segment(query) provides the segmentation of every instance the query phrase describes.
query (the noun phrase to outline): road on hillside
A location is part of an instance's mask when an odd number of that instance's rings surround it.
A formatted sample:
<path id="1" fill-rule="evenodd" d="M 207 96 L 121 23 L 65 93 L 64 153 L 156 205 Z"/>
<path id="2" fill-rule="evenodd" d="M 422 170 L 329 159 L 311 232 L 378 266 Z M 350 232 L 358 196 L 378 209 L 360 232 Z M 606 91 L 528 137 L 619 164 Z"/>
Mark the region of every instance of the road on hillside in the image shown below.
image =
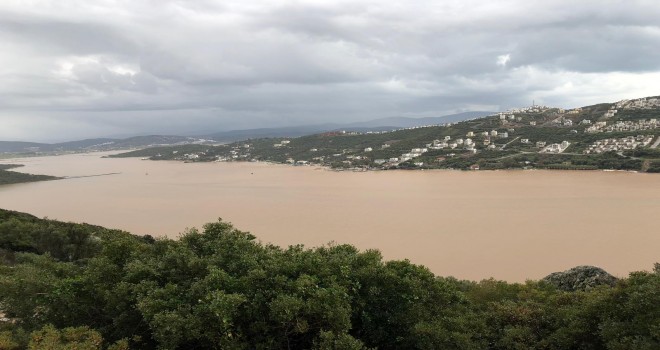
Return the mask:
<path id="1" fill-rule="evenodd" d="M 519 136 L 515 138 L 501 147 L 501 148 L 503 151 L 506 147 L 507 146 L 515 141 L 521 137 Z"/>
<path id="2" fill-rule="evenodd" d="M 655 143 L 650 147 L 650 148 L 654 149 L 658 147 L 660 144 L 660 136 L 659 136 Z"/>

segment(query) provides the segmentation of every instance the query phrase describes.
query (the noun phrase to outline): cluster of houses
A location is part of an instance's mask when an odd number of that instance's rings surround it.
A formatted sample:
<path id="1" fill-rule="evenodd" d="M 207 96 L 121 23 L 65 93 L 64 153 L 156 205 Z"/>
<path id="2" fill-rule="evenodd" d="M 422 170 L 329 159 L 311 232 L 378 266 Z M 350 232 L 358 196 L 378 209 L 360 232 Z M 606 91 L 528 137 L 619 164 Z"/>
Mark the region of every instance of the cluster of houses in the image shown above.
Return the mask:
<path id="1" fill-rule="evenodd" d="M 582 108 L 578 107 L 565 112 L 565 113 L 570 115 L 574 115 L 578 114 L 582 112 Z"/>
<path id="2" fill-rule="evenodd" d="M 632 150 L 641 147 L 645 147 L 649 145 L 655 137 L 652 135 L 639 135 L 635 136 L 631 136 L 623 138 L 615 138 L 598 140 L 588 147 L 584 152 L 586 154 L 597 154 L 611 151 L 618 152 L 626 150 Z"/>
<path id="3" fill-rule="evenodd" d="M 246 159 L 250 157 L 249 151 L 251 146 L 250 144 L 244 144 L 241 146 L 237 145 L 232 148 L 227 156 L 220 155 L 216 156 L 216 162 L 221 162 L 234 160 L 241 159 Z"/>
<path id="4" fill-rule="evenodd" d="M 557 143 L 551 144 L 545 147 L 541 152 L 542 153 L 557 153 L 555 154 L 563 153 L 571 144 L 570 142 L 566 141 L 562 141 L 561 143 Z"/>
<path id="5" fill-rule="evenodd" d="M 283 147 L 289 144 L 291 142 L 288 140 L 282 140 L 281 142 L 273 145 L 273 147 L 278 148 Z"/>
<path id="6" fill-rule="evenodd" d="M 586 133 L 612 132 L 633 131 L 648 130 L 655 129 L 660 127 L 660 122 L 656 119 L 648 119 L 650 120 L 628 121 L 618 121 L 613 124 L 608 126 L 606 122 L 598 122 L 593 125 L 585 130 Z"/>
<path id="7" fill-rule="evenodd" d="M 660 107 L 660 98 L 655 97 L 651 98 L 643 98 L 631 100 L 623 100 L 616 103 L 615 107 L 619 109 L 651 109 Z"/>
<path id="8" fill-rule="evenodd" d="M 471 131 L 467 133 L 465 139 L 461 138 L 454 139 L 450 136 L 446 136 L 442 139 L 436 139 L 430 143 L 426 144 L 424 148 L 415 148 L 408 152 L 403 154 L 399 157 L 393 157 L 389 159 L 375 159 L 374 163 L 378 165 L 396 165 L 400 163 L 414 159 L 431 150 L 456 149 L 460 149 L 472 152 L 477 154 L 477 142 L 472 138 L 479 136 L 483 136 L 483 144 L 487 149 L 492 150 L 498 149 L 496 145 L 491 143 L 491 138 L 509 138 L 509 132 L 514 132 L 514 129 L 510 129 L 503 131 L 494 130 L 477 133 Z M 389 147 L 388 143 L 381 146 L 382 149 Z M 372 148 L 365 148 L 364 152 L 370 152 Z M 414 165 L 420 166 L 424 164 L 420 162 Z"/>
<path id="9" fill-rule="evenodd" d="M 616 109 L 609 109 L 608 111 L 604 113 L 603 117 L 606 118 L 611 118 L 618 113 L 618 110 Z"/>
<path id="10" fill-rule="evenodd" d="M 428 152 L 428 148 L 413 148 L 410 152 L 402 154 L 400 157 L 394 157 L 387 159 L 378 159 L 374 160 L 374 163 L 380 165 L 385 164 L 396 165 L 400 163 L 408 161 L 418 157 L 427 152 Z M 421 167 L 423 165 L 422 161 L 414 164 Z"/>
<path id="11" fill-rule="evenodd" d="M 574 125 L 574 122 L 570 119 L 565 118 L 563 117 L 559 117 L 561 118 L 554 119 L 552 122 L 553 125 L 558 126 L 564 126 L 569 127 Z"/>
<path id="12" fill-rule="evenodd" d="M 533 105 L 533 106 L 518 108 L 511 109 L 507 112 L 510 114 L 517 113 L 538 113 L 551 109 L 551 107 L 540 105 Z"/>
<path id="13" fill-rule="evenodd" d="M 499 113 L 499 117 L 502 122 L 505 123 L 508 121 L 516 121 L 520 122 L 522 119 L 522 117 L 517 117 L 513 114 L 501 113 Z"/>
<path id="14" fill-rule="evenodd" d="M 287 158 L 286 161 L 287 164 L 298 165 L 300 166 L 305 165 L 309 165 L 309 162 L 304 160 L 297 160 L 297 161 L 292 158 Z"/>
<path id="15" fill-rule="evenodd" d="M 465 139 L 459 138 L 452 141 L 451 136 L 445 136 L 443 140 L 436 139 L 432 143 L 426 144 L 426 148 L 427 147 L 434 150 L 449 149 L 455 149 L 460 147 L 465 149 L 476 153 L 476 145 L 473 139 L 469 137 Z M 474 132 L 470 132 L 467 136 L 474 136 Z"/>

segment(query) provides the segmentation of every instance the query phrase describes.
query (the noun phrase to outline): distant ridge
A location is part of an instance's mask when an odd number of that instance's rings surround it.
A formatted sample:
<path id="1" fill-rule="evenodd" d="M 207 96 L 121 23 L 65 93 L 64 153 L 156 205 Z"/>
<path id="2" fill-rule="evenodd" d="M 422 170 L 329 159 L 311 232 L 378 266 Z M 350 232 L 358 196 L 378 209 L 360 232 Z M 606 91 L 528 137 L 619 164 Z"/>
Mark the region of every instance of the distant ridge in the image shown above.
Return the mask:
<path id="1" fill-rule="evenodd" d="M 370 128 L 386 126 L 403 128 L 407 127 L 411 127 L 440 124 L 458 122 L 482 117 L 495 114 L 495 112 L 479 111 L 474 111 L 470 112 L 466 112 L 437 117 L 414 118 L 406 117 L 396 117 L 382 118 L 364 122 L 360 122 L 348 124 L 345 126 L 354 127 L 366 127 Z"/>
<path id="2" fill-rule="evenodd" d="M 494 114 L 494 112 L 476 111 L 478 112 L 466 112 L 438 117 L 415 118 L 405 117 L 392 117 L 376 119 L 368 121 L 342 124 L 338 123 L 332 123 L 274 128 L 263 128 L 223 131 L 210 134 L 190 137 L 169 135 L 150 135 L 125 138 L 97 138 L 55 143 L 45 143 L 14 141 L 0 141 L 0 153 L 43 153 L 97 151 L 146 147 L 151 146 L 178 145 L 196 143 L 232 142 L 250 139 L 276 137 L 296 137 L 331 131 L 348 130 L 361 132 L 374 131 L 386 131 L 403 128 L 458 122 Z"/>
<path id="3" fill-rule="evenodd" d="M 49 144 L 50 143 L 43 143 L 12 141 L 0 141 L 0 153 L 41 153 L 64 152 L 96 151 L 120 149 L 136 148 L 159 145 L 172 145 L 193 143 L 205 141 L 196 138 L 180 136 L 158 135 L 149 135 L 147 136 L 139 136 L 122 139 L 101 138 L 89 139 Z"/>
<path id="4" fill-rule="evenodd" d="M 496 112 L 478 111 L 473 112 L 466 112 L 438 117 L 412 118 L 408 117 L 395 117 L 381 118 L 368 121 L 343 124 L 335 123 L 290 127 L 235 130 L 219 132 L 200 136 L 202 138 L 212 139 L 221 142 L 232 142 L 250 139 L 272 137 L 296 137 L 309 135 L 322 132 L 342 130 L 347 130 L 363 132 L 372 131 L 386 131 L 401 128 L 450 123 L 483 117 L 494 114 Z"/>

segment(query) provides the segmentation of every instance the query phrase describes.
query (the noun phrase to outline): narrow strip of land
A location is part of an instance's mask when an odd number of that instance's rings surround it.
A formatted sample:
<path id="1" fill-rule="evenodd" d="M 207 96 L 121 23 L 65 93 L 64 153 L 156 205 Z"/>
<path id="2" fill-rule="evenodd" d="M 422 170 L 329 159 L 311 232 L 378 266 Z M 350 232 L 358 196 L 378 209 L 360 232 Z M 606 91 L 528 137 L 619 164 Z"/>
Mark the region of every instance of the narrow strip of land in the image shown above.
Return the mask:
<path id="1" fill-rule="evenodd" d="M 122 173 L 120 172 L 113 172 L 115 173 L 110 173 L 98 174 L 90 175 L 72 176 L 65 176 L 64 179 L 86 178 L 93 177 L 107 176 L 112 175 L 117 175 Z"/>

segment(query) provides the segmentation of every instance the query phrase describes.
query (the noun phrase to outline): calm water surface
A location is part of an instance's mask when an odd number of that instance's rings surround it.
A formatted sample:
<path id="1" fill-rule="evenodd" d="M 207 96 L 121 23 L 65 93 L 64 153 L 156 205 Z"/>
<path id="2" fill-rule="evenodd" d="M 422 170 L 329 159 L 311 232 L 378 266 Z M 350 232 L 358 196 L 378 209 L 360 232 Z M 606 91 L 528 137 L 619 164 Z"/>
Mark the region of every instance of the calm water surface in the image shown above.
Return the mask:
<path id="1" fill-rule="evenodd" d="M 163 235 L 175 238 L 188 227 L 199 227 L 220 217 L 255 235 L 262 241 L 284 246 L 299 243 L 314 247 L 331 242 L 354 244 L 360 248 L 377 248 L 389 259 L 407 259 L 429 267 L 435 274 L 475 280 L 491 277 L 513 281 L 541 278 L 549 273 L 584 264 L 597 265 L 618 276 L 624 276 L 631 271 L 650 269 L 660 258 L 660 175 L 608 172 L 519 171 L 477 172 L 434 171 L 336 172 L 306 167 L 296 167 L 258 163 L 209 163 L 191 164 L 123 159 L 103 159 L 99 153 L 0 161 L 27 165 L 19 171 L 60 176 L 78 176 L 114 173 L 121 174 L 4 186 L 0 186 L 0 207 L 65 221 L 86 222 L 142 234 Z"/>

